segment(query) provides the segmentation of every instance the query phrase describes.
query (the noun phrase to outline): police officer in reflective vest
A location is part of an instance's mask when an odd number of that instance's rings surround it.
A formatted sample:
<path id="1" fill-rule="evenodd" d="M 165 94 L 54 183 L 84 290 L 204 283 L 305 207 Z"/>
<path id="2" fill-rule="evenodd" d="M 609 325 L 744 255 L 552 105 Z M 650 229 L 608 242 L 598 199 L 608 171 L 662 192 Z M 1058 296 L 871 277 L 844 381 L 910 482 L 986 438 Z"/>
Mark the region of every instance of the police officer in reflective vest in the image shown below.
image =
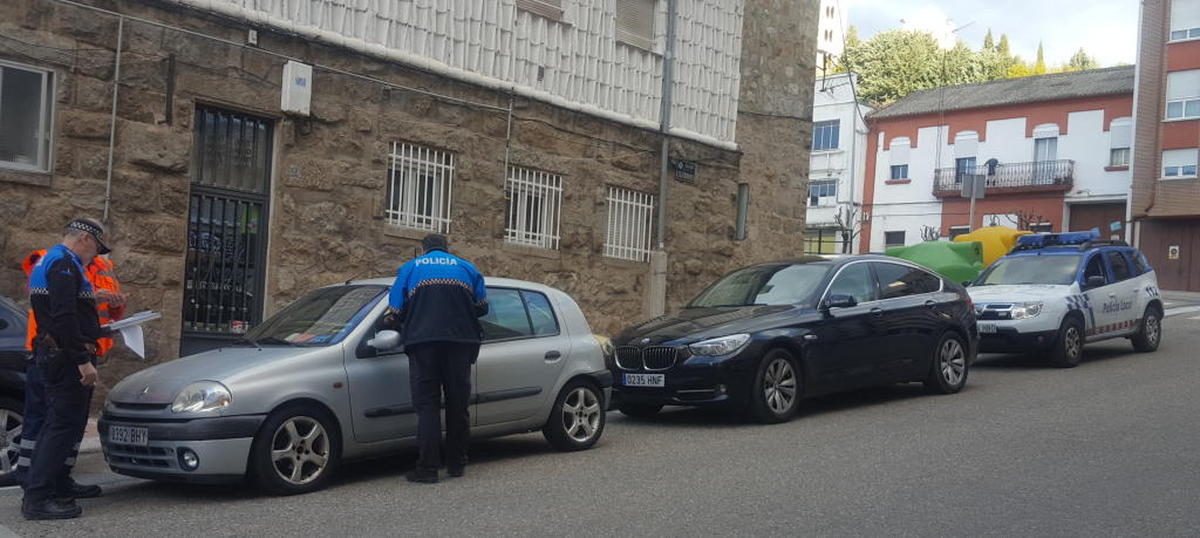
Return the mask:
<path id="1" fill-rule="evenodd" d="M 13 440 L 19 448 L 20 454 L 13 473 L 23 488 L 25 477 L 46 412 L 44 376 L 36 361 L 30 360 L 25 372 L 26 376 L 22 432 L 19 440 Z M 112 261 L 97 255 L 85 268 L 85 276 L 95 291 L 98 304 L 99 321 L 102 325 L 122 317 L 125 309 L 126 295 L 121 293 L 119 283 L 115 276 L 115 265 Z M 99 485 L 81 485 L 70 479 L 69 488 L 75 499 L 96 497 L 103 493 Z M 34 269 L 48 251 L 43 249 L 32 253 L 22 261 L 22 267 L 27 278 L 31 276 Z M 37 322 L 32 309 L 28 313 L 26 348 L 32 353 L 38 330 Z M 111 336 L 97 339 L 97 357 L 102 357 L 115 345 Z M 80 447 L 77 443 L 67 460 L 68 474 L 75 461 Z"/>
<path id="2" fill-rule="evenodd" d="M 103 241 L 104 227 L 93 219 L 75 219 L 67 225 L 62 243 L 50 248 L 34 268 L 29 279 L 30 300 L 38 328 L 34 343 L 34 358 L 44 377 L 46 416 L 38 437 L 25 485 L 22 512 L 26 519 L 64 519 L 77 517 L 83 512 L 73 499 L 66 460 L 84 434 L 92 392 L 98 378 L 95 362 L 98 339 L 104 336 L 100 327 L 94 289 L 86 277 L 85 267 L 98 255 L 111 252 Z"/>
<path id="3" fill-rule="evenodd" d="M 418 416 L 418 444 L 420 453 L 416 469 L 406 475 L 409 482 L 436 483 L 442 463 L 439 452 L 441 437 L 440 402 L 444 391 L 446 423 L 445 462 L 449 476 L 461 477 L 465 470 L 469 437 L 469 399 L 471 391 L 470 371 L 478 355 L 482 334 L 479 318 L 487 313 L 488 307 L 484 278 L 470 262 L 447 252 L 448 245 L 445 236 L 430 234 L 421 241 L 425 253 L 402 266 L 390 291 L 388 312 L 381 325 L 385 327 L 400 327 L 410 366 L 410 383 L 415 411 Z"/>

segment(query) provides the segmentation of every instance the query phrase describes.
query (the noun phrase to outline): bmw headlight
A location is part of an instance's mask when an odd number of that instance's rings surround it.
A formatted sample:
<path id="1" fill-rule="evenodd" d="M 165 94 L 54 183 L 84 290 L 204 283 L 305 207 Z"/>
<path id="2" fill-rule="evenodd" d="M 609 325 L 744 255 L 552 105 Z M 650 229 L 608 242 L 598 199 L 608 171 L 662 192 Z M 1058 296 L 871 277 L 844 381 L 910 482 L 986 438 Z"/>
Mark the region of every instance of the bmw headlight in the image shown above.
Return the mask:
<path id="1" fill-rule="evenodd" d="M 740 350 L 750 339 L 750 334 L 736 334 L 728 336 L 706 340 L 688 346 L 691 352 L 696 355 L 707 356 L 715 356 L 731 354 Z"/>
<path id="2" fill-rule="evenodd" d="M 1039 302 L 1014 303 L 1011 313 L 1012 319 L 1017 320 L 1032 318 L 1040 314 L 1043 308 L 1043 303 Z"/>
<path id="3" fill-rule="evenodd" d="M 230 391 L 222 384 L 212 381 L 200 381 L 186 386 L 176 397 L 171 407 L 171 411 L 175 413 L 192 412 L 205 412 L 217 410 L 230 404 L 232 400 Z"/>

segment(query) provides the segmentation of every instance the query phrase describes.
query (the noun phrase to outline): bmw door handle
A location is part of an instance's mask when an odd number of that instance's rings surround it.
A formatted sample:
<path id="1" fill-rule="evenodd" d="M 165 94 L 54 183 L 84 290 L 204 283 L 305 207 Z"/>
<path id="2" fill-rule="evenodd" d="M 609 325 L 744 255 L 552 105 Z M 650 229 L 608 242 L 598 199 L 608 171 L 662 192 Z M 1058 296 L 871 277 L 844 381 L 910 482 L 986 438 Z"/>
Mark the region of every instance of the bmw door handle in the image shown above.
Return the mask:
<path id="1" fill-rule="evenodd" d="M 561 354 L 558 350 L 553 350 L 547 352 L 544 357 L 546 361 L 553 361 L 557 360 L 561 358 Z"/>
<path id="2" fill-rule="evenodd" d="M 871 314 L 875 317 L 882 317 L 884 312 L 882 308 L 876 307 L 870 310 Z"/>
<path id="3" fill-rule="evenodd" d="M 937 302 L 931 299 L 930 300 L 926 300 L 924 303 L 925 306 L 931 308 L 935 307 L 937 304 Z"/>

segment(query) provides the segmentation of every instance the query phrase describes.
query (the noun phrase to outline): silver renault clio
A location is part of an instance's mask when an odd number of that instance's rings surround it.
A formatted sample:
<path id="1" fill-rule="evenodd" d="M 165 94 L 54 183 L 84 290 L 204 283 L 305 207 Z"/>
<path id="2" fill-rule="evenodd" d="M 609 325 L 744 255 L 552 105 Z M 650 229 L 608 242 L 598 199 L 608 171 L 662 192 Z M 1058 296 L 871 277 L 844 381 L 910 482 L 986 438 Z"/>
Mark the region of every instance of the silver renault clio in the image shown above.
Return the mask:
<path id="1" fill-rule="evenodd" d="M 318 289 L 299 299 L 246 334 L 237 344 L 157 365 L 129 376 L 110 391 L 99 426 L 105 458 L 114 472 L 142 478 L 218 483 L 250 479 L 271 493 L 289 494 L 313 491 L 327 485 L 340 462 L 392 452 L 415 445 L 416 419 L 408 383 L 409 365 L 398 332 L 374 329 L 385 308 L 391 279 L 373 279 Z M 572 298 L 558 289 L 523 281 L 487 278 L 490 313 L 481 319 L 485 336 L 473 374 L 472 436 L 478 438 L 541 430 L 551 445 L 566 452 L 591 448 L 602 435 L 612 377 L 606 366 L 606 351 Z"/>

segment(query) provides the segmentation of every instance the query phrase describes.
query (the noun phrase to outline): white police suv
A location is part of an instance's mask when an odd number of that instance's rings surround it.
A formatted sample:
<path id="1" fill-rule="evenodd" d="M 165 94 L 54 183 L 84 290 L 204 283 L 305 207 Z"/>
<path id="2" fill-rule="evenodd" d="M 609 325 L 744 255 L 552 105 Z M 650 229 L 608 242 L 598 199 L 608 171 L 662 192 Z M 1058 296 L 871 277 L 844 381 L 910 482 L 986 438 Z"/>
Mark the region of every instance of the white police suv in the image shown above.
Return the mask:
<path id="1" fill-rule="evenodd" d="M 1061 367 L 1073 367 L 1079 364 L 1084 343 L 1120 337 L 1129 338 L 1137 351 L 1154 351 L 1161 341 L 1163 309 L 1155 272 L 1140 252 L 1120 241 L 1099 240 L 1099 232 L 1087 232 L 1020 236 L 1014 250 L 990 266 L 968 288 L 977 313 L 981 352 L 1026 352 L 1047 354 L 1052 363 Z"/>

